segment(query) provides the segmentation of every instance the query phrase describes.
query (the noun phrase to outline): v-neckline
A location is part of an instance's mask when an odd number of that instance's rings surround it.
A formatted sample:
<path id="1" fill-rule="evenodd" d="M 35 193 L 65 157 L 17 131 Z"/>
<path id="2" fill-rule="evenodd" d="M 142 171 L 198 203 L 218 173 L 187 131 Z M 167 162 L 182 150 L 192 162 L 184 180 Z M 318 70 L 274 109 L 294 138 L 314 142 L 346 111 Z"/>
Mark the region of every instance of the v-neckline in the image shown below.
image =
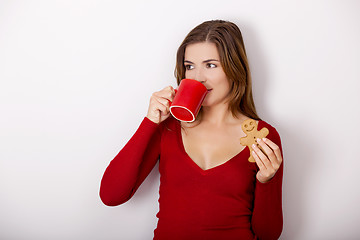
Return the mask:
<path id="1" fill-rule="evenodd" d="M 186 156 L 187 161 L 196 169 L 202 174 L 206 174 L 226 166 L 229 164 L 237 158 L 244 153 L 245 153 L 248 148 L 246 145 L 240 152 L 239 152 L 235 155 L 224 162 L 220 164 L 210 168 L 206 169 L 201 168 L 189 155 L 186 151 L 185 148 L 181 131 L 181 124 L 178 120 L 176 126 L 176 133 L 179 143 L 181 150 Z M 239 139 L 239 145 L 240 143 L 240 137 Z"/>

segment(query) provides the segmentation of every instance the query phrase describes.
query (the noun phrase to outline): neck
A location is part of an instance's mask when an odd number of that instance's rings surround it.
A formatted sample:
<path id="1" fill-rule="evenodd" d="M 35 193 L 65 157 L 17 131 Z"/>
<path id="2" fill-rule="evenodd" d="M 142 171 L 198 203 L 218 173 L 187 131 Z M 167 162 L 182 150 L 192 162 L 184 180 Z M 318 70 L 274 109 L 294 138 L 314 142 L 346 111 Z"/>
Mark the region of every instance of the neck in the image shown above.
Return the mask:
<path id="1" fill-rule="evenodd" d="M 208 107 L 203 106 L 202 109 L 202 121 L 206 122 L 213 125 L 220 126 L 224 124 L 227 124 L 236 122 L 240 116 L 234 117 L 232 113 L 229 109 L 227 104 L 222 103 L 214 106 Z"/>

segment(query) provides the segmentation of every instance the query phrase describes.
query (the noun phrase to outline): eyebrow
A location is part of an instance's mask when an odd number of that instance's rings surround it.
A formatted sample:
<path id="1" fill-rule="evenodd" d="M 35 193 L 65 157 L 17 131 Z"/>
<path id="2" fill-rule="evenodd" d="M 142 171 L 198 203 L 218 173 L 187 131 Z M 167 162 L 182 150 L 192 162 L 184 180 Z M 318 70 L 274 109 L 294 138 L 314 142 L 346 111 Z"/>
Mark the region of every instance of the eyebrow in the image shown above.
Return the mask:
<path id="1" fill-rule="evenodd" d="M 207 63 L 210 62 L 215 61 L 219 62 L 219 60 L 213 59 L 206 59 L 208 60 L 204 60 L 203 63 Z M 186 63 L 195 64 L 193 62 L 186 60 L 183 62 Z"/>

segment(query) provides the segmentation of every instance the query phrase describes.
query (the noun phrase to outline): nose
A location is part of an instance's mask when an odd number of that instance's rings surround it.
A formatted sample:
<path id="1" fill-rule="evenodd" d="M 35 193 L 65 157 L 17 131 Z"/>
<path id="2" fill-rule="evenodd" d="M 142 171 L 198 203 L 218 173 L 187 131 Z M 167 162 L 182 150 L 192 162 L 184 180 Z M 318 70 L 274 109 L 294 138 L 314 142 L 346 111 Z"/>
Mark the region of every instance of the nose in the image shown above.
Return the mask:
<path id="1" fill-rule="evenodd" d="M 198 81 L 202 83 L 205 83 L 206 82 L 206 78 L 203 72 L 201 71 L 203 70 L 197 69 L 194 74 L 193 79 Z"/>

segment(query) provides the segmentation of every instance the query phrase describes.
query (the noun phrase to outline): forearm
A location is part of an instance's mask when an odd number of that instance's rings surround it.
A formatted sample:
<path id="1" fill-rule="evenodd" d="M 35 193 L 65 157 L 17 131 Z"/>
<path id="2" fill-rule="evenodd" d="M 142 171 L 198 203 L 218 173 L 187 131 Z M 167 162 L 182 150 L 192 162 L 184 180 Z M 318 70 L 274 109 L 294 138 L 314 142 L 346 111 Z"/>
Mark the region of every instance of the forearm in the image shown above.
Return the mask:
<path id="1" fill-rule="evenodd" d="M 269 182 L 265 183 L 260 183 L 258 180 L 256 184 L 255 194 L 254 207 L 252 219 L 252 228 L 255 234 L 260 240 L 267 239 L 271 240 L 278 239 L 281 234 L 283 226 L 282 201 L 282 186 L 283 168 L 282 164 L 280 168 L 274 177 Z"/>
<path id="2" fill-rule="evenodd" d="M 159 133 L 157 131 L 159 127 L 148 119 L 144 117 L 144 119 L 135 133 L 129 141 L 111 162 L 105 171 L 101 183 L 100 192 L 100 196 L 105 205 L 115 206 L 123 203 L 130 199 L 141 183 L 149 173 L 155 164 L 159 155 L 160 141 Z"/>

